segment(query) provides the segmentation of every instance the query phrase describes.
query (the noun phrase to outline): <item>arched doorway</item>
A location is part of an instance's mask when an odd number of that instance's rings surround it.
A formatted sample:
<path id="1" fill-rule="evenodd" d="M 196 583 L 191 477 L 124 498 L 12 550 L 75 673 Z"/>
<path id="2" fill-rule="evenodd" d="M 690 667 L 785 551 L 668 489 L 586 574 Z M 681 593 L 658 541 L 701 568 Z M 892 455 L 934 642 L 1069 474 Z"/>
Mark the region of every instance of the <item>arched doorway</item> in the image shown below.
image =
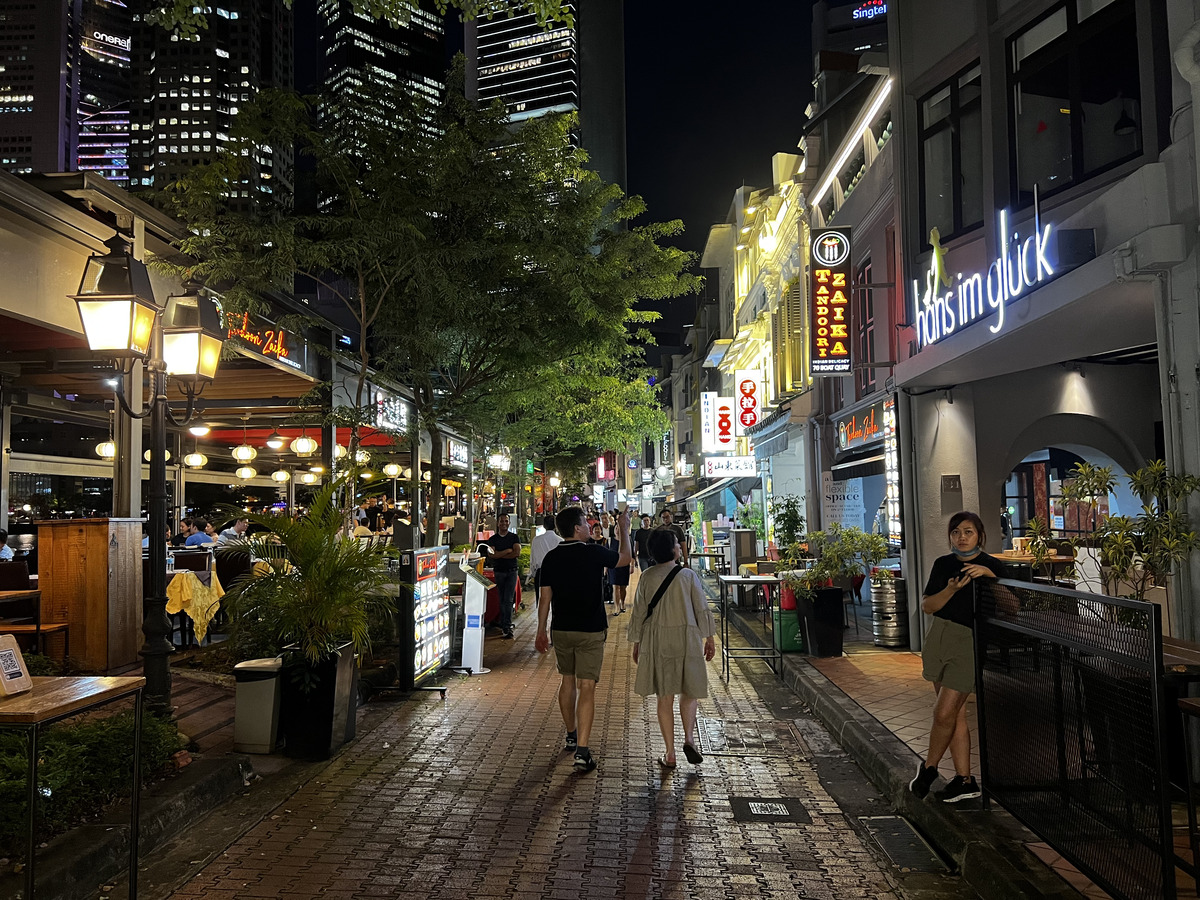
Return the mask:
<path id="1" fill-rule="evenodd" d="M 1061 492 L 1076 465 L 1083 462 L 1099 467 L 1109 466 L 1117 477 L 1117 486 L 1113 494 L 1099 500 L 1096 512 L 1096 522 L 1110 515 L 1135 515 L 1140 504 L 1128 489 L 1124 467 L 1105 453 L 1094 448 L 1078 445 L 1058 445 L 1044 448 L 1026 455 L 1011 471 L 1002 488 L 1002 514 L 1008 514 L 1012 536 L 1019 537 L 1028 534 L 1028 523 L 1035 516 L 1048 523 L 1052 538 L 1068 539 L 1091 533 L 1094 527 L 1094 521 L 1073 505 L 1064 505 Z"/>

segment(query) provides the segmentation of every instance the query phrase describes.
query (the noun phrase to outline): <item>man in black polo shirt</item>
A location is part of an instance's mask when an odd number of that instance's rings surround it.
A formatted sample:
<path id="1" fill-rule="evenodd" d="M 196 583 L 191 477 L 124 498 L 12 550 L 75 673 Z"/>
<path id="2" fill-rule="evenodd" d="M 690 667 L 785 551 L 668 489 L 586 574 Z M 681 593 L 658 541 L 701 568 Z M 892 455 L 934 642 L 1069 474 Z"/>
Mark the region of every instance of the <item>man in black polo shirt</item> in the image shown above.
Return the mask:
<path id="1" fill-rule="evenodd" d="M 588 544 L 589 529 L 584 509 L 575 505 L 558 512 L 555 528 L 565 540 L 547 554 L 542 564 L 536 647 L 539 652 L 546 653 L 550 645 L 547 623 L 552 609 L 554 641 L 558 670 L 562 677 L 558 696 L 560 709 L 567 731 L 565 749 L 574 751 L 574 768 L 581 773 L 595 769 L 597 763 L 588 746 L 595 708 L 595 687 L 600 675 L 607 629 L 607 616 L 603 600 L 603 569 L 631 565 L 629 512 L 620 513 L 617 523 L 618 552 L 600 544 Z"/>
<path id="2" fill-rule="evenodd" d="M 680 545 L 682 552 L 680 563 L 685 569 L 688 565 L 688 546 L 686 533 L 680 525 L 674 524 L 672 511 L 668 508 L 664 508 L 661 518 L 662 520 L 661 528 L 669 530 L 675 533 Z"/>
<path id="3" fill-rule="evenodd" d="M 502 632 L 503 639 L 509 640 L 513 639 L 512 618 L 516 591 L 518 586 L 518 562 L 521 546 L 516 535 L 509 531 L 509 515 L 500 515 L 497 520 L 497 531 L 486 541 L 491 551 L 488 556 L 493 572 L 499 595 L 499 606 L 498 625 Z"/>

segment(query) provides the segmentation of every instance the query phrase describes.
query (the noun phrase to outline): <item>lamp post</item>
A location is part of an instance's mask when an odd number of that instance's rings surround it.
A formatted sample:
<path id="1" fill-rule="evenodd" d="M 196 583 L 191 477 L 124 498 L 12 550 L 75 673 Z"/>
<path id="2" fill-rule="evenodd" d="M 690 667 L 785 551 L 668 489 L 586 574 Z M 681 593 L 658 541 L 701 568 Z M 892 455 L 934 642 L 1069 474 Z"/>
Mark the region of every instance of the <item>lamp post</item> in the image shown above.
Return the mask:
<path id="1" fill-rule="evenodd" d="M 174 649 L 169 637 L 171 629 L 166 613 L 166 546 L 162 538 L 167 526 L 166 459 L 167 419 L 184 426 L 196 413 L 195 399 L 202 387 L 215 376 L 222 345 L 219 311 L 214 301 L 191 286 L 160 305 L 154 296 L 146 265 L 132 255 L 129 241 L 119 233 L 105 243 L 109 253 L 90 256 L 75 300 L 90 350 L 115 358 L 124 377 L 126 361 L 144 360 L 149 380 L 150 401 L 144 410 L 130 410 L 119 384 L 114 390 L 115 398 L 127 415 L 139 420 L 149 416 L 151 437 L 148 504 L 150 581 L 142 628 L 146 640 L 139 653 L 143 656 L 147 705 L 150 711 L 167 716 L 171 711 L 171 678 L 167 659 Z M 175 377 L 184 388 L 188 406 L 182 418 L 176 418 L 167 405 L 166 384 L 168 375 Z"/>
<path id="2" fill-rule="evenodd" d="M 552 490 L 552 513 L 557 514 L 558 510 L 558 489 L 561 484 L 561 480 L 557 472 L 549 478 L 549 483 Z"/>

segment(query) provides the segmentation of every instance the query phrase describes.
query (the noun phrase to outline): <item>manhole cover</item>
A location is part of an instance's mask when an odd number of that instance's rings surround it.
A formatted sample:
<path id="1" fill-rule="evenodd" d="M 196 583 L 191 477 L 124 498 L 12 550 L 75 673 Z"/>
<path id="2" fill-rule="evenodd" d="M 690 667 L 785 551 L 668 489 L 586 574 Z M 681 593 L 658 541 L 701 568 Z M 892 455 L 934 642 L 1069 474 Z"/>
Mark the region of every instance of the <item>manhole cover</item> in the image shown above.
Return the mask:
<path id="1" fill-rule="evenodd" d="M 790 722 L 779 720 L 749 721 L 732 721 L 710 718 L 699 718 L 698 729 L 702 752 L 716 755 L 739 756 L 783 756 L 805 759 L 810 755 L 807 747 Z"/>
<path id="2" fill-rule="evenodd" d="M 945 873 L 949 870 L 940 857 L 905 818 L 894 816 L 860 817 L 860 820 L 894 866 L 905 872 Z"/>
<path id="3" fill-rule="evenodd" d="M 731 797 L 730 802 L 735 822 L 759 822 L 805 824 L 811 824 L 811 818 L 801 802 L 794 798 L 765 798 Z"/>

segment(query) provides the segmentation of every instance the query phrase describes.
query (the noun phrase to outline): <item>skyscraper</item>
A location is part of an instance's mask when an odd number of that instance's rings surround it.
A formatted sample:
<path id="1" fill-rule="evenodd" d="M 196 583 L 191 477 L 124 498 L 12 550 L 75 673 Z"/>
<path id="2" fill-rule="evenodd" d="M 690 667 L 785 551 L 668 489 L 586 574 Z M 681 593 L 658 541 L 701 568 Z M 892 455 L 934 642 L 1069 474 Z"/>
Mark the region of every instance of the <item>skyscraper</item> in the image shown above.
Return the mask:
<path id="1" fill-rule="evenodd" d="M 231 126 L 240 106 L 261 90 L 269 88 L 291 89 L 293 81 L 293 28 L 291 12 L 281 0 L 218 0 L 208 12 L 208 26 L 193 40 L 185 40 L 141 19 L 136 30 L 134 50 L 135 91 L 130 158 L 130 189 L 161 189 L 197 164 L 210 160 L 229 140 Z M 250 158 L 250 170 L 241 182 L 230 186 L 230 200 L 236 207 L 249 207 L 259 198 L 292 194 L 292 147 L 259 147 Z"/>
<path id="2" fill-rule="evenodd" d="M 623 3 L 619 0 L 570 0 L 565 5 L 575 19 L 572 27 L 555 23 L 543 30 L 532 13 L 478 20 L 467 25 L 465 46 L 468 63 L 467 95 L 482 102 L 502 99 L 512 122 L 550 113 L 577 112 L 579 117 L 577 140 L 590 157 L 590 166 L 607 182 L 626 186 Z"/>
<path id="3" fill-rule="evenodd" d="M 132 16 L 126 0 L 83 0 L 78 59 L 79 86 L 76 113 L 77 142 L 76 168 L 95 171 L 121 186 L 128 186 L 132 87 L 131 69 L 132 35 Z"/>
<path id="4" fill-rule="evenodd" d="M 322 61 L 321 83 L 326 92 L 341 95 L 360 91 L 369 84 L 415 93 L 435 102 L 441 99 L 445 80 L 445 27 L 442 15 L 437 13 L 431 0 L 407 3 L 408 23 L 403 26 L 395 26 L 386 21 L 355 10 L 351 0 L 320 0 L 318 7 Z"/>

